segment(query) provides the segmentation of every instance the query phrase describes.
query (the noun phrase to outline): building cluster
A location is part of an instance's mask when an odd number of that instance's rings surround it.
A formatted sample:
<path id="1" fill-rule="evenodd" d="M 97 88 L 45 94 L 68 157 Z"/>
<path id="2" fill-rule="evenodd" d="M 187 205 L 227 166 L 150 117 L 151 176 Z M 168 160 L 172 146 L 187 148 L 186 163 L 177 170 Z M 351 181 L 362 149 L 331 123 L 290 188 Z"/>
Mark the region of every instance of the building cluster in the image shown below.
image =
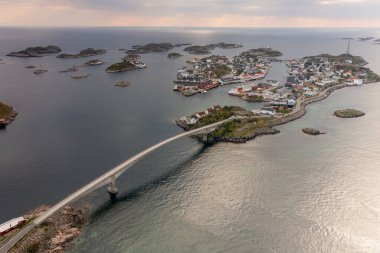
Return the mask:
<path id="1" fill-rule="evenodd" d="M 196 124 L 199 120 L 200 119 L 206 116 L 216 112 L 222 109 L 221 106 L 217 105 L 216 105 L 204 110 L 206 111 L 197 112 L 189 116 L 185 116 L 180 118 L 176 120 L 177 125 L 181 126 L 183 128 L 188 129 L 189 127 L 190 126 Z"/>
<path id="2" fill-rule="evenodd" d="M 307 57 L 300 59 L 287 61 L 288 71 L 288 75 L 285 84 L 274 87 L 268 87 L 247 92 L 243 94 L 242 98 L 250 101 L 267 102 L 262 109 L 254 112 L 261 114 L 274 115 L 277 113 L 287 113 L 295 106 L 299 98 L 305 98 L 317 96 L 322 91 L 329 87 L 340 84 L 355 85 L 362 85 L 367 76 L 367 72 L 365 68 L 353 63 L 351 59 L 342 59 L 338 57 L 318 56 L 313 57 Z M 260 88 L 260 85 L 255 86 Z"/>
<path id="3" fill-rule="evenodd" d="M 187 96 L 199 93 L 206 92 L 210 89 L 223 85 L 239 83 L 244 83 L 264 78 L 268 72 L 271 66 L 269 58 L 265 57 L 252 57 L 243 54 L 233 57 L 232 60 L 225 56 L 214 55 L 200 59 L 195 58 L 187 62 L 188 66 L 182 68 L 177 71 L 177 80 L 175 80 L 174 91 L 182 91 L 183 94 Z"/>
<path id="4" fill-rule="evenodd" d="M 297 96 L 302 96 L 309 97 L 316 96 L 321 91 L 327 88 L 338 84 L 345 83 L 352 85 L 361 85 L 367 74 L 365 69 L 357 65 L 354 65 L 351 60 L 332 61 L 329 57 L 318 56 L 314 57 L 308 57 L 287 62 L 288 69 L 288 77 L 285 86 L 292 88 Z"/>

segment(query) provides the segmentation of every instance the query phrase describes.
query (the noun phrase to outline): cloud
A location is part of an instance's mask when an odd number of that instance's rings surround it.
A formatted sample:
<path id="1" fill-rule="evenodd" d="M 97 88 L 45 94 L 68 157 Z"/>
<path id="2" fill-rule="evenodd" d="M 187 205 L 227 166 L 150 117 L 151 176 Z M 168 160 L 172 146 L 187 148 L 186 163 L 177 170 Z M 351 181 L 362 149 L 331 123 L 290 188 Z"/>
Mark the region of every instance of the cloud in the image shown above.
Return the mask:
<path id="1" fill-rule="evenodd" d="M 364 25 L 368 22 L 368 26 L 373 26 L 376 21 L 380 10 L 380 1 L 375 0 L 251 0 L 153 0 L 41 0 L 0 0 L 1 7 L 0 14 L 0 25 L 49 25 L 53 26 L 76 25 L 94 26 L 121 25 L 154 25 L 161 24 L 179 26 L 211 26 L 215 24 L 235 24 L 241 26 L 246 26 L 246 22 L 250 22 L 252 26 L 261 26 L 263 20 L 267 20 L 266 26 L 288 26 L 295 23 L 295 20 L 315 20 L 309 24 L 319 20 L 328 27 L 329 20 L 331 25 L 347 23 L 347 27 L 354 20 L 358 21 L 357 24 Z M 201 19 L 204 23 L 200 24 Z"/>

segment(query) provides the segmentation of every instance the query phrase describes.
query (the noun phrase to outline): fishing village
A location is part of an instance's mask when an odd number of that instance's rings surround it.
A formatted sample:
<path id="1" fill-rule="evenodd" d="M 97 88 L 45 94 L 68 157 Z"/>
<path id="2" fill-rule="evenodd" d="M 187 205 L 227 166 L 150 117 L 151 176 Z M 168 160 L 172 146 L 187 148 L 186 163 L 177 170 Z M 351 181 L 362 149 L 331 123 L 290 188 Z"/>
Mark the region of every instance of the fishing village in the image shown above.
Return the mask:
<path id="1" fill-rule="evenodd" d="M 196 128 L 222 120 L 233 117 L 233 120 L 224 124 L 209 135 L 208 142 L 220 141 L 237 142 L 244 142 L 261 135 L 279 133 L 271 127 L 297 119 L 306 113 L 305 105 L 327 98 L 335 90 L 346 87 L 372 83 L 380 81 L 380 77 L 364 65 L 368 64 L 361 56 L 353 56 L 348 53 L 337 56 L 326 54 L 290 60 L 283 60 L 268 56 L 255 56 L 244 53 L 230 61 L 226 57 L 212 56 L 198 60 L 191 60 L 190 69 L 179 69 L 178 78 L 175 85 L 175 90 L 181 90 L 187 96 L 205 92 L 220 85 L 237 84 L 237 86 L 230 89 L 228 94 L 250 102 L 261 102 L 261 108 L 249 111 L 239 107 L 225 107 L 215 106 L 201 112 L 197 112 L 189 116 L 182 117 L 176 120 L 177 125 L 187 130 Z M 283 84 L 275 80 L 263 80 L 271 67 L 271 62 L 283 62 L 287 67 L 286 80 Z M 226 71 L 224 76 L 217 76 L 221 69 Z M 255 49 L 270 52 L 273 49 Z M 209 84 L 204 85 L 205 81 Z"/>

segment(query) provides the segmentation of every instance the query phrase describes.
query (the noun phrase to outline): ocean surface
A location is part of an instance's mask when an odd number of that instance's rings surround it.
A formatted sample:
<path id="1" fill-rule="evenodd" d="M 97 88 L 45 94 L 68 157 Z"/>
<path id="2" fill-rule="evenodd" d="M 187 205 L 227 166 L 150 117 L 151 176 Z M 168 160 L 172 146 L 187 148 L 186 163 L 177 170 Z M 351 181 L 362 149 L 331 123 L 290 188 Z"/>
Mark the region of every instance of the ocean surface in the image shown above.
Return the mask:
<path id="1" fill-rule="evenodd" d="M 182 139 L 155 152 L 132 167 L 116 182 L 120 191 L 116 202 L 111 202 L 104 186 L 78 201 L 92 204 L 92 214 L 82 233 L 69 252 L 321 252 L 380 252 L 380 83 L 338 90 L 327 99 L 307 107 L 308 112 L 303 118 L 279 127 L 281 134 L 258 138 L 245 144 L 220 144 L 205 146 L 191 138 Z M 149 68 L 118 74 L 107 74 L 104 70 L 111 63 L 119 61 L 125 54 L 117 49 L 152 42 L 161 42 L 201 44 L 223 42 L 242 43 L 244 48 L 227 50 L 215 49 L 214 54 L 233 56 L 244 50 L 269 46 L 284 53 L 284 60 L 323 53 L 338 54 L 346 52 L 347 42 L 342 37 L 380 37 L 380 29 L 293 29 L 193 28 L 35 28 L 0 28 L 0 57 L 6 64 L 0 64 L 0 101 L 13 105 L 20 114 L 6 130 L 0 130 L 0 223 L 24 213 L 42 204 L 54 204 L 69 194 L 135 154 L 160 141 L 182 132 L 172 121 L 177 118 L 214 105 L 238 105 L 250 109 L 258 108 L 261 104 L 247 103 L 226 93 L 232 86 L 224 86 L 193 97 L 185 97 L 171 90 L 177 69 L 185 65 L 185 60 L 195 57 L 182 52 L 182 47 L 170 50 L 183 53 L 185 57 L 169 60 L 166 53 L 143 54 L 142 59 Z M 41 58 L 12 58 L 4 55 L 27 47 L 48 44 L 58 45 L 66 52 L 77 52 L 88 47 L 107 49 L 109 53 L 86 59 L 57 59 L 54 55 Z M 380 73 L 380 46 L 367 42 L 352 41 L 350 53 L 364 57 L 375 72 Z M 336 109 L 355 108 L 366 112 L 365 117 L 354 119 L 340 119 L 331 115 Z M 59 71 L 95 58 L 107 61 L 105 65 L 83 68 L 79 72 L 60 74 Z M 283 64 L 275 63 L 268 78 L 283 81 L 287 71 Z M 305 135 L 300 130 L 304 127 L 314 127 L 328 133 L 317 137 Z M 40 76 L 34 75 L 32 69 L 24 69 L 28 65 L 40 65 L 50 71 Z M 113 87 L 113 82 L 125 79 L 132 81 L 128 88 Z M 71 79 L 70 74 L 91 74 L 89 78 L 78 80 Z"/>

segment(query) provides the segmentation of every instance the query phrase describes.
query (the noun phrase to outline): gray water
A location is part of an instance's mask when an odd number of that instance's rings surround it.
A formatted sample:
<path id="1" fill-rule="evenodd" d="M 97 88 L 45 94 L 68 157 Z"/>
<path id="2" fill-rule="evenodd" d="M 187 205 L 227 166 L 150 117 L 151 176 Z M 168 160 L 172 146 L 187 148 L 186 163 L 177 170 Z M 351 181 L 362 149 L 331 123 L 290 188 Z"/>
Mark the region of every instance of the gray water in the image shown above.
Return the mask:
<path id="1" fill-rule="evenodd" d="M 242 145 L 220 143 L 211 147 L 205 147 L 191 138 L 181 140 L 156 152 L 131 168 L 117 181 L 120 192 L 118 202 L 110 203 L 104 189 L 99 189 L 82 200 L 92 203 L 94 212 L 82 235 L 76 240 L 71 252 L 380 252 L 380 186 L 380 153 L 378 125 L 380 121 L 379 84 L 338 90 L 325 100 L 308 107 L 308 114 L 301 119 L 279 127 L 280 135 L 262 137 Z M 166 59 L 166 53 L 143 55 L 142 60 L 148 65 L 148 69 L 113 75 L 104 73 L 105 66 L 82 69 L 81 72 L 94 74 L 87 79 L 73 80 L 57 71 L 85 61 L 57 59 L 53 56 L 35 59 L 3 58 L 6 64 L 0 65 L 0 100 L 13 105 L 20 115 L 5 131 L 0 131 L 0 221 L 17 216 L 41 204 L 53 204 L 81 186 L 136 153 L 162 140 L 182 131 L 172 123 L 173 119 L 216 104 L 243 106 L 250 109 L 256 106 L 227 95 L 230 86 L 218 88 L 205 94 L 187 98 L 170 90 L 177 70 L 189 56 L 173 60 Z M 86 47 L 105 48 L 110 53 L 96 58 L 115 63 L 124 55 L 116 49 L 149 42 L 196 43 L 204 44 L 222 41 L 244 44 L 245 48 L 230 50 L 214 50 L 216 54 L 233 55 L 245 49 L 267 46 L 283 51 L 285 59 L 323 53 L 339 54 L 346 50 L 346 42 L 341 37 L 380 36 L 380 30 L 232 29 L 143 29 L 139 28 L 77 29 L 13 29 L 1 28 L 0 33 L 0 55 L 32 45 L 57 44 L 67 51 L 78 51 Z M 353 42 L 351 53 L 362 56 L 370 63 L 369 67 L 380 73 L 379 46 L 364 42 Z M 350 107 L 365 111 L 367 116 L 352 120 L 339 119 L 331 116 L 334 110 Z M 305 135 L 299 130 L 307 126 L 326 131 L 326 135 L 315 137 Z M 50 70 L 45 75 L 36 76 L 24 66 L 40 64 Z M 268 78 L 283 79 L 285 68 L 281 65 L 275 65 Z M 112 82 L 126 78 L 133 83 L 125 89 L 113 87 Z"/>

